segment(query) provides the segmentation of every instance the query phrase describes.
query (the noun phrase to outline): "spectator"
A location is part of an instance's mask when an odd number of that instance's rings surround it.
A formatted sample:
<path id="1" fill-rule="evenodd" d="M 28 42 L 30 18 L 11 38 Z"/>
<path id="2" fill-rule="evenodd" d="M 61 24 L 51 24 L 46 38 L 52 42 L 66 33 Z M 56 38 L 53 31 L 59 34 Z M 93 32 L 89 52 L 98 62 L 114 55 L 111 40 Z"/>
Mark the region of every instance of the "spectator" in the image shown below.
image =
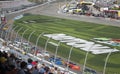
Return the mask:
<path id="1" fill-rule="evenodd" d="M 16 68 L 19 69 L 20 69 L 20 64 L 22 60 L 21 59 L 17 59 L 19 60 L 16 60 L 16 65 L 17 63 Z"/>
<path id="2" fill-rule="evenodd" d="M 33 66 L 31 65 L 27 65 L 27 69 L 26 74 L 32 74 L 33 70 Z"/>
<path id="3" fill-rule="evenodd" d="M 6 65 L 7 63 L 6 64 L 7 59 L 4 57 L 0 57 L 0 74 L 5 74 L 6 73 L 8 69 L 7 70 L 8 66 Z"/>
<path id="4" fill-rule="evenodd" d="M 45 74 L 49 74 L 50 70 L 51 69 L 47 66 L 43 69 L 45 69 Z"/>
<path id="5" fill-rule="evenodd" d="M 39 74 L 44 74 L 45 72 L 45 64 L 42 64 L 42 65 L 39 70 Z"/>
<path id="6" fill-rule="evenodd" d="M 5 74 L 17 74 L 17 70 L 18 71 L 15 67 L 15 65 L 11 65 L 9 66 L 10 70 L 11 71 L 9 71 Z"/>
<path id="7" fill-rule="evenodd" d="M 50 68 L 50 73 L 53 74 L 54 74 L 54 70 L 55 71 L 53 67 Z"/>
<path id="8" fill-rule="evenodd" d="M 17 66 L 16 62 L 16 58 L 14 54 L 10 54 L 10 57 L 8 59 L 8 63 L 9 65 L 13 65 Z"/>
<path id="9" fill-rule="evenodd" d="M 54 74 L 58 74 L 57 67 L 53 68 L 55 69 Z"/>
<path id="10" fill-rule="evenodd" d="M 32 63 L 33 67 L 33 71 L 32 74 L 39 74 L 39 71 L 37 67 L 38 63 L 38 61 L 33 61 Z"/>
<path id="11" fill-rule="evenodd" d="M 57 74 L 58 74 L 58 72 L 57 67 L 53 67 L 50 69 L 50 73 Z"/>
<path id="12" fill-rule="evenodd" d="M 27 63 L 24 61 L 23 60 L 20 64 L 20 68 L 22 69 L 18 70 L 17 74 L 27 74 Z"/>
<path id="13" fill-rule="evenodd" d="M 27 60 L 28 62 L 28 66 L 29 64 L 32 65 L 33 60 L 31 58 L 27 58 L 29 59 Z"/>

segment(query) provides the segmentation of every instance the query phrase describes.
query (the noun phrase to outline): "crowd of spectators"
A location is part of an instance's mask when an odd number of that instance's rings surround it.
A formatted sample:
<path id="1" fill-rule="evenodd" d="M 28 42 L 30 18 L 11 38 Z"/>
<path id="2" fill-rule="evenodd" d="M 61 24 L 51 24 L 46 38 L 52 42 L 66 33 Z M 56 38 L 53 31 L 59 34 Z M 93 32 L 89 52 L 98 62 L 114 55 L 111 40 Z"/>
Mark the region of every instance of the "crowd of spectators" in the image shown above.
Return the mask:
<path id="1" fill-rule="evenodd" d="M 37 59 L 36 61 L 32 60 L 30 57 L 26 60 L 28 61 L 21 60 L 23 59 L 17 57 L 15 54 L 3 51 L 0 51 L 0 74 L 68 74 L 67 72 L 65 73 L 65 71 L 62 71 L 56 67 L 52 66 L 48 66 L 44 63 L 37 62 L 39 61 Z"/>

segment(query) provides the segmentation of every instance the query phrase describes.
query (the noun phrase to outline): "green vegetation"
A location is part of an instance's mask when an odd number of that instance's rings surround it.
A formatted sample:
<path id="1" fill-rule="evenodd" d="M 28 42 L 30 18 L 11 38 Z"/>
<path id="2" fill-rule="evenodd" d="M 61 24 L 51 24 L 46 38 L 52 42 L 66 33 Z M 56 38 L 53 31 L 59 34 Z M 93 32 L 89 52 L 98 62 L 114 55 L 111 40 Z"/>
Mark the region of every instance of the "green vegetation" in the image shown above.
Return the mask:
<path id="1" fill-rule="evenodd" d="M 96 38 L 99 37 L 116 38 L 120 38 L 120 27 L 117 27 L 105 25 L 91 23 L 78 21 L 73 20 L 63 19 L 53 17 L 38 15 L 28 15 L 30 16 L 26 16 L 19 20 L 15 21 L 14 26 L 19 25 L 19 26 L 16 30 L 16 31 L 21 27 L 25 28 L 18 33 L 21 35 L 25 29 L 30 29 L 25 33 L 24 38 L 28 39 L 28 37 L 33 30 L 36 31 L 31 38 L 30 41 L 34 43 L 35 44 L 37 38 L 40 33 L 45 32 L 46 34 L 57 33 L 62 33 L 75 37 L 83 39 L 89 40 L 96 37 Z M 103 71 L 103 68 L 107 54 L 97 55 L 89 54 L 88 57 L 87 62 L 87 66 L 88 66 L 98 71 Z M 120 60 L 119 56 L 120 56 L 119 52 L 115 52 L 117 53 L 112 53 L 108 61 L 107 67 L 107 71 L 106 74 L 112 74 L 117 73 L 115 74 L 120 74 L 120 69 L 119 71 L 120 65 Z M 79 49 L 74 48 L 74 51 L 73 49 L 71 60 L 76 62 L 83 65 L 86 52 L 83 51 Z M 58 50 L 58 54 L 61 56 L 65 58 L 67 58 L 69 53 L 70 47 L 71 46 L 68 46 L 63 43 L 61 43 Z M 44 48 L 47 37 L 42 36 L 39 41 L 39 46 L 40 46 Z M 51 45 L 48 42 L 48 45 L 47 50 L 53 53 L 55 53 L 55 46 Z M 51 39 L 50 41 L 52 41 L 56 43 L 58 43 L 58 42 Z M 116 47 L 119 49 L 120 49 L 120 47 Z"/>
<path id="2" fill-rule="evenodd" d="M 113 8 L 111 9 L 113 10 L 120 10 L 120 8 L 115 7 Z"/>

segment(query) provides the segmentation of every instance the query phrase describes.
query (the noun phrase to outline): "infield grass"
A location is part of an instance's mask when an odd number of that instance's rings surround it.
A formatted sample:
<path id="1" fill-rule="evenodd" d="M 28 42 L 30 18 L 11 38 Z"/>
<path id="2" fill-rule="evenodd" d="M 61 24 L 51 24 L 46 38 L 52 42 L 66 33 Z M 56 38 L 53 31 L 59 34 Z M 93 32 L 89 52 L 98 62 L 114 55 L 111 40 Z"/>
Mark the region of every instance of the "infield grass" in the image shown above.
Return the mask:
<path id="1" fill-rule="evenodd" d="M 19 25 L 19 26 L 16 30 L 16 31 L 21 27 L 23 27 L 23 31 L 22 29 L 19 33 L 21 36 L 22 34 L 25 29 L 30 29 L 25 33 L 24 38 L 28 39 L 28 37 L 33 30 L 35 31 L 35 32 L 31 38 L 30 41 L 34 43 L 35 44 L 37 38 L 40 33 L 45 32 L 46 34 L 57 33 L 63 33 L 68 35 L 71 36 L 87 40 L 91 40 L 92 38 L 103 37 L 111 38 L 115 38 L 119 39 L 120 37 L 120 27 L 109 26 L 107 25 L 97 24 L 85 22 L 78 21 L 66 19 L 63 19 L 52 17 L 40 15 L 28 15 L 30 16 L 26 16 L 19 20 L 15 21 L 14 26 Z M 87 66 L 101 72 L 103 71 L 103 68 L 107 54 L 94 55 L 90 53 L 88 56 L 87 62 Z M 118 52 L 114 53 L 112 53 L 108 61 L 106 72 L 106 74 L 112 74 L 117 73 L 115 74 L 120 74 L 120 57 L 119 59 L 120 53 Z M 83 64 L 86 52 L 79 49 L 74 48 L 73 52 L 72 53 L 71 60 L 77 62 L 75 63 Z M 58 55 L 64 57 L 64 58 L 68 58 L 68 54 L 69 54 L 70 47 L 63 43 L 61 43 L 58 50 Z M 43 36 L 39 39 L 39 46 L 40 46 L 44 48 L 47 38 Z M 55 53 L 55 49 L 56 47 L 48 43 L 47 50 L 53 53 Z M 49 40 L 52 41 L 56 43 L 58 43 L 58 42 L 51 39 Z M 119 49 L 120 49 L 120 47 L 115 47 Z M 28 23 L 23 23 L 26 22 Z"/>

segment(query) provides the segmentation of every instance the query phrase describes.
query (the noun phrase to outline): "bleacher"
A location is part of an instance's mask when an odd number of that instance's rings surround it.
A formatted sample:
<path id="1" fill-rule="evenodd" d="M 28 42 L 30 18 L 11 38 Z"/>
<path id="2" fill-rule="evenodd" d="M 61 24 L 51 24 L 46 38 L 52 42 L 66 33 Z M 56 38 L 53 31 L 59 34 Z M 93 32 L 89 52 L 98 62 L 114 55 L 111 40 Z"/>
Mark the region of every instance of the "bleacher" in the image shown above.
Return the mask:
<path id="1" fill-rule="evenodd" d="M 0 74 L 77 74 L 71 71 L 67 70 L 66 69 L 54 64 L 47 61 L 43 59 L 33 55 L 34 54 L 28 53 L 25 55 L 20 52 L 16 51 L 21 49 L 18 48 L 13 46 L 12 45 L 9 49 L 9 46 L 5 46 L 4 47 L 3 42 L 6 42 L 2 39 L 0 39 Z"/>

